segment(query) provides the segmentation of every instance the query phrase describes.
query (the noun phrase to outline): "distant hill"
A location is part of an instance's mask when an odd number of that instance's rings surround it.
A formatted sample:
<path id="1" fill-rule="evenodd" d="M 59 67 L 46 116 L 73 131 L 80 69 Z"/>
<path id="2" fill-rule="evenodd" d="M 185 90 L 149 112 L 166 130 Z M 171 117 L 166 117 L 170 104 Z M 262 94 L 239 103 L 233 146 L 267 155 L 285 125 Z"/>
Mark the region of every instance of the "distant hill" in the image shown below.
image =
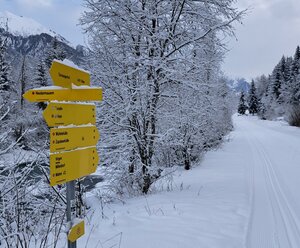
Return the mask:
<path id="1" fill-rule="evenodd" d="M 15 69 L 19 68 L 23 57 L 25 56 L 30 68 L 35 68 L 38 62 L 44 59 L 53 43 L 54 39 L 56 39 L 61 49 L 65 51 L 67 58 L 78 65 L 82 64 L 85 50 L 83 46 L 79 45 L 75 47 L 61 35 L 45 27 L 33 19 L 15 15 L 12 13 L 6 11 L 4 12 L 0 12 L 0 36 L 4 37 L 7 41 L 7 54 L 11 67 Z"/>
<path id="2" fill-rule="evenodd" d="M 240 78 L 236 79 L 229 79 L 227 82 L 227 84 L 231 90 L 232 89 L 235 93 L 239 93 L 243 91 L 243 92 L 248 93 L 250 88 L 250 84 L 243 78 Z"/>
<path id="3" fill-rule="evenodd" d="M 61 41 L 67 44 L 69 43 L 67 40 L 60 35 L 50 29 L 49 29 L 45 27 L 41 24 L 34 20 L 30 18 L 19 16 L 7 11 L 3 11 L 5 12 L 0 12 L 0 28 L 2 28 L 11 34 L 15 36 L 29 37 L 30 36 L 43 34 L 41 33 L 47 34 L 53 37 L 56 37 Z"/>

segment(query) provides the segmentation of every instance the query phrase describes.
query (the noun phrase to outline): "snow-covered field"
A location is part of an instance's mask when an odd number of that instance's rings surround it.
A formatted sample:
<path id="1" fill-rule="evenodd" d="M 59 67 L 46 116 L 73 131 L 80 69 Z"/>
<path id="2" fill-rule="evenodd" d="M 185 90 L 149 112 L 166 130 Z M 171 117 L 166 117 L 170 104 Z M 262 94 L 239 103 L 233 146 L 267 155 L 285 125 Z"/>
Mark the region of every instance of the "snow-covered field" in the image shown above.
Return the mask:
<path id="1" fill-rule="evenodd" d="M 125 204 L 114 204 L 104 207 L 105 218 L 102 218 L 100 203 L 95 199 L 90 199 L 96 211 L 87 218 L 87 234 L 78 241 L 79 247 L 96 247 L 151 248 L 155 247 L 166 248 L 209 248 L 240 248 L 244 247 L 255 248 L 273 248 L 277 247 L 292 248 L 300 247 L 300 196 L 299 192 L 300 184 L 299 176 L 300 172 L 300 129 L 289 126 L 282 122 L 261 121 L 254 117 L 234 116 L 235 130 L 229 136 L 229 140 L 218 150 L 207 153 L 201 165 L 187 172 L 178 170 L 173 183 L 173 190 L 127 200 Z"/>

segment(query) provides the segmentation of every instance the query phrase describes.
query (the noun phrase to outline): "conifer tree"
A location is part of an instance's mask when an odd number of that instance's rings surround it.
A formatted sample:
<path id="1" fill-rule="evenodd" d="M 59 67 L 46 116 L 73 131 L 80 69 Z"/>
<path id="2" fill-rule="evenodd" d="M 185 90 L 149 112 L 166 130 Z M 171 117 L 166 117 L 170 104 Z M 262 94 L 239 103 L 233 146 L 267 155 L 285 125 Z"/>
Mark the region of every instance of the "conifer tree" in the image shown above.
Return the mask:
<path id="1" fill-rule="evenodd" d="M 47 54 L 47 56 L 45 60 L 45 63 L 48 68 L 50 68 L 53 60 L 55 59 L 62 60 L 66 58 L 66 52 L 64 51 L 56 37 L 54 37 L 54 39 L 52 43 L 52 47 L 50 49 Z"/>
<path id="2" fill-rule="evenodd" d="M 26 58 L 24 57 L 23 56 L 22 64 L 20 69 L 20 73 L 18 81 L 19 86 L 17 90 L 17 99 L 18 99 L 17 103 L 15 107 L 15 120 L 13 129 L 14 129 L 15 140 L 20 142 L 19 143 L 24 146 L 24 140 L 22 137 L 24 131 L 25 125 L 24 120 L 25 122 L 24 113 L 24 100 L 23 95 L 25 92 L 26 84 L 28 83 L 27 66 Z"/>
<path id="3" fill-rule="evenodd" d="M 257 113 L 258 112 L 259 106 L 257 105 L 259 105 L 256 93 L 256 88 L 254 82 L 254 80 L 252 80 L 250 88 L 249 97 L 249 113 L 253 115 Z"/>
<path id="4" fill-rule="evenodd" d="M 276 101 L 279 98 L 281 91 L 280 92 L 281 88 L 281 82 L 282 84 L 281 77 L 282 79 L 281 74 L 281 72 L 279 68 L 276 68 L 274 72 L 273 84 L 272 91 L 274 98 Z"/>
<path id="5" fill-rule="evenodd" d="M 274 68 L 272 73 L 267 80 L 261 80 L 260 84 L 258 84 L 257 94 L 260 105 L 258 114 L 263 118 L 268 119 L 272 119 L 279 116 L 288 116 L 293 109 L 297 109 L 300 104 L 300 48 L 298 45 L 293 57 L 287 57 L 283 56 L 279 62 Z"/>
<path id="6" fill-rule="evenodd" d="M 287 104 L 291 102 L 291 96 L 292 88 L 291 90 L 292 82 L 291 72 L 292 70 L 293 58 L 291 57 L 287 57 L 286 59 L 284 68 L 282 68 L 283 76 L 283 81 L 281 87 L 281 97 L 280 102 L 284 104 Z"/>
<path id="7" fill-rule="evenodd" d="M 9 87 L 9 81 L 8 76 L 9 66 L 7 62 L 6 61 L 5 56 L 6 48 L 5 39 L 4 39 L 0 37 L 0 92 L 3 91 L 8 91 Z"/>
<path id="8" fill-rule="evenodd" d="M 291 102 L 291 105 L 295 106 L 300 104 L 300 94 L 299 96 L 300 88 L 300 77 L 299 79 L 300 71 L 300 49 L 298 45 L 297 47 L 294 56 L 294 58 L 291 67 L 291 75 L 290 88 L 289 92 L 291 99 L 290 104 Z"/>
<path id="9" fill-rule="evenodd" d="M 299 69 L 300 53 L 300 47 L 298 46 L 297 46 L 293 59 L 292 67 L 291 69 L 291 73 L 292 77 L 296 77 L 299 73 Z"/>
<path id="10" fill-rule="evenodd" d="M 37 73 L 35 79 L 36 83 L 38 87 L 43 87 L 48 85 L 47 74 L 46 75 L 46 70 L 44 62 L 40 62 L 37 67 Z M 43 102 L 40 102 L 36 105 L 41 109 L 45 109 L 47 105 L 47 104 Z"/>
<path id="11" fill-rule="evenodd" d="M 37 71 L 35 80 L 38 85 L 43 87 L 48 85 L 47 82 L 46 70 L 45 66 L 46 65 L 42 62 L 37 65 Z"/>
<path id="12" fill-rule="evenodd" d="M 244 92 L 241 92 L 241 93 L 238 109 L 238 113 L 244 115 L 247 109 L 247 107 L 245 101 L 245 96 Z"/>

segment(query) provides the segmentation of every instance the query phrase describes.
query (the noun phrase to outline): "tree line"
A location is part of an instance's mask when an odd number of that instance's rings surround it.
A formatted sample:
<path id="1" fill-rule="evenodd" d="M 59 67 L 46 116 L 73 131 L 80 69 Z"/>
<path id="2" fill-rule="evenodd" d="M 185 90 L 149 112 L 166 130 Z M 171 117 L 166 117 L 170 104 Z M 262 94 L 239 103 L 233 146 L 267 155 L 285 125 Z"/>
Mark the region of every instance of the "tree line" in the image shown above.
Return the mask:
<path id="1" fill-rule="evenodd" d="M 252 114 L 253 115 L 258 113 L 260 109 L 260 103 L 257 97 L 256 91 L 256 87 L 254 81 L 252 80 L 250 87 L 250 89 L 248 95 L 246 94 L 242 91 L 240 95 L 239 103 L 238 108 L 238 113 L 242 115 L 246 114 L 247 109 L 251 115 Z"/>
<path id="2" fill-rule="evenodd" d="M 260 118 L 272 120 L 278 117 L 284 117 L 291 125 L 300 126 L 300 49 L 298 45 L 294 55 L 290 57 L 283 56 L 274 68 L 271 74 L 267 76 L 263 75 L 252 81 L 250 93 L 250 97 L 254 98 L 250 102 L 256 101 L 254 109 Z M 244 93 L 242 93 L 238 109 L 238 112 L 242 113 L 248 107 L 243 98 L 245 98 Z M 249 103 L 249 112 L 251 112 L 251 107 Z"/>

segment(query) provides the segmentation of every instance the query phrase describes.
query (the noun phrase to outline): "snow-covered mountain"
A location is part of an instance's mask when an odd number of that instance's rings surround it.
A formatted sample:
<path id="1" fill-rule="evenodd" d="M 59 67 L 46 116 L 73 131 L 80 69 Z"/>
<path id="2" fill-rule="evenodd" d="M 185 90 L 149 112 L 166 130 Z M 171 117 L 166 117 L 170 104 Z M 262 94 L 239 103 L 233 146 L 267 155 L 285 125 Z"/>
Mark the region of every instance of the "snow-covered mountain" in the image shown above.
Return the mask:
<path id="1" fill-rule="evenodd" d="M 66 58 L 72 61 L 78 65 L 82 64 L 85 48 L 79 44 L 76 48 L 69 43 L 63 36 L 48 28 L 47 28 L 38 22 L 30 18 L 15 15 L 15 14 L 6 11 L 4 12 L 0 12 L 0 37 L 5 38 L 7 47 L 6 52 L 7 58 L 13 69 L 14 67 L 17 74 L 24 57 L 27 60 L 28 66 L 35 69 L 37 64 L 41 61 L 45 60 L 50 49 L 53 47 L 55 38 L 59 47 L 66 54 Z"/>
<path id="2" fill-rule="evenodd" d="M 227 84 L 229 88 L 233 90 L 235 93 L 239 93 L 243 91 L 243 92 L 248 93 L 250 88 L 250 84 L 243 78 L 240 78 L 236 79 L 233 80 L 233 79 L 228 80 Z"/>
<path id="3" fill-rule="evenodd" d="M 58 34 L 52 30 L 44 26 L 33 19 L 26 17 L 16 15 L 8 11 L 3 11 L 5 12 L 0 12 L 0 28 L 4 29 L 6 31 L 15 36 L 21 36 L 25 38 L 26 38 L 33 35 L 47 34 L 53 37 L 57 37 L 58 40 L 67 44 L 70 45 L 70 42 L 68 41 L 62 36 Z"/>

